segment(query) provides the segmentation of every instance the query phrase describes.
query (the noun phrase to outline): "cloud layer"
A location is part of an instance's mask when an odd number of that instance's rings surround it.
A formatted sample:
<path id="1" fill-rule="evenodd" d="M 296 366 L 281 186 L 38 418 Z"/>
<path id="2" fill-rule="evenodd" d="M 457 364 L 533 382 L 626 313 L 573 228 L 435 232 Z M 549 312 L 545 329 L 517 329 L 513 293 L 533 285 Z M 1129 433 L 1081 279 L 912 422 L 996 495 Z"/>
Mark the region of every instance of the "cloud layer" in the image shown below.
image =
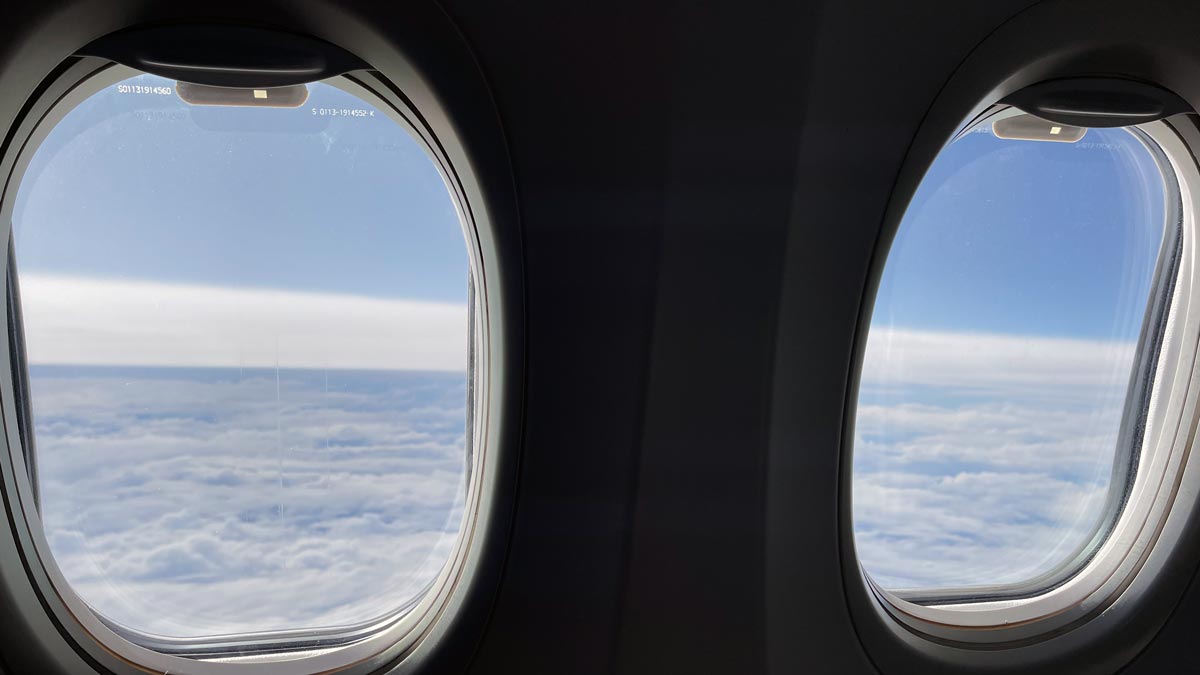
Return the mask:
<path id="1" fill-rule="evenodd" d="M 346 369 L 466 371 L 467 312 L 464 305 L 334 294 L 23 274 L 20 281 L 29 358 L 32 363 L 95 365 L 322 368 Z"/>
<path id="2" fill-rule="evenodd" d="M 397 609 L 418 595 L 445 562 L 461 521 L 465 480 L 464 435 L 465 377 L 448 374 L 293 371 L 266 371 L 34 367 L 32 373 L 43 518 L 54 559 L 73 588 L 98 611 L 125 625 L 155 634 L 183 637 L 345 625 L 368 620 Z"/>
<path id="3" fill-rule="evenodd" d="M 1134 345 L 1123 342 L 983 333 L 911 330 L 890 328 L 873 328 L 870 332 L 863 367 L 862 381 L 868 388 L 883 386 L 929 386 L 957 392 L 1009 397 L 1044 398 L 1059 396 L 1078 403 L 1079 395 L 1089 389 L 1103 388 L 1107 394 L 1123 395 L 1133 357 Z"/>
<path id="4" fill-rule="evenodd" d="M 879 584 L 892 589 L 954 588 L 1024 581 L 1057 566 L 1091 535 L 1107 495 L 1133 350 L 1132 344 L 1026 336 L 886 330 L 872 331 L 864 366 L 855 433 L 853 512 L 857 551 L 863 566 Z"/>
<path id="5" fill-rule="evenodd" d="M 144 632 L 176 638 L 350 625 L 387 615 L 417 597 L 445 563 L 461 522 L 467 469 L 465 456 L 467 316 L 463 305 L 314 293 L 25 274 L 21 290 L 30 369 L 43 524 L 56 565 L 83 599 L 112 620 Z"/>

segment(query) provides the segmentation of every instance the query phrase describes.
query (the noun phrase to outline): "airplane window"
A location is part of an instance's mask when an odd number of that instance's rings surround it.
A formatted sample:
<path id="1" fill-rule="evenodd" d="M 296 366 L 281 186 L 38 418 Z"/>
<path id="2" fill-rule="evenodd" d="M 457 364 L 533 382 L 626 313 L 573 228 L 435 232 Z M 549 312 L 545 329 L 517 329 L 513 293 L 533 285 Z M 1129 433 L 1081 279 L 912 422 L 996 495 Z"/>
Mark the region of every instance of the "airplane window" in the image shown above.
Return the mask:
<path id="1" fill-rule="evenodd" d="M 14 213 L 14 278 L 28 382 L 26 450 L 34 464 L 43 532 L 61 580 L 110 626 L 163 641 L 358 629 L 398 617 L 422 599 L 457 546 L 472 465 L 471 322 L 474 277 L 458 201 L 423 141 L 378 106 L 331 83 L 313 83 L 274 102 L 275 90 L 251 91 L 244 101 L 180 91 L 175 81 L 142 74 L 103 89 L 66 113 L 36 150 L 20 185 Z"/>
<path id="2" fill-rule="evenodd" d="M 903 218 L 885 266 L 871 320 L 861 374 L 853 450 L 853 526 L 858 557 L 872 583 L 913 603 L 933 604 L 1027 597 L 1049 589 L 1079 570 L 1103 542 L 1118 515 L 1135 473 L 1158 336 L 1149 315 L 1165 299 L 1176 240 L 1169 205 L 1176 196 L 1159 166 L 1160 150 L 1138 129 L 1067 129 L 1024 116 L 978 126 L 946 146 L 928 171 Z"/>

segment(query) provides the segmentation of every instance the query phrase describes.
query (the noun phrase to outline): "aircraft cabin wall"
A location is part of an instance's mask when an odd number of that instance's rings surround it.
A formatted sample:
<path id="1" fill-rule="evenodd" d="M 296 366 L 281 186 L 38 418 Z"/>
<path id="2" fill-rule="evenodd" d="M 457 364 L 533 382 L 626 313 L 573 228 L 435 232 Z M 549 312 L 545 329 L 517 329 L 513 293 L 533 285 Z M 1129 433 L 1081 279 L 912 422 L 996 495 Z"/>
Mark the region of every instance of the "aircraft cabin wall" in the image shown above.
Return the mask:
<path id="1" fill-rule="evenodd" d="M 491 480 L 459 587 L 419 639 L 378 673 L 611 673 L 1200 672 L 1192 637 L 1200 621 L 1200 538 L 1194 500 L 1177 499 L 1169 529 L 1178 537 L 1130 587 L 1135 598 L 1052 636 L 989 650 L 929 639 L 894 622 L 859 574 L 849 519 L 850 450 L 858 367 L 883 262 L 909 201 L 943 145 L 968 122 L 1014 92 L 1049 78 L 1119 76 L 1151 82 L 1200 106 L 1200 6 L 1166 1 L 1007 0 L 984 3 L 829 1 L 770 3 L 625 1 L 599 3 L 319 0 L 292 2 L 46 0 L 5 4 L 0 25 L 0 124 L 8 147 L 23 116 L 64 61 L 103 35 L 133 27 L 193 22 L 250 25 L 312 36 L 353 54 L 389 80 L 441 141 L 478 213 L 496 345 Z M 0 545 L 0 666 L 7 673 L 87 672 L 103 662 L 71 641 L 25 579 L 28 561 L 10 532 Z"/>

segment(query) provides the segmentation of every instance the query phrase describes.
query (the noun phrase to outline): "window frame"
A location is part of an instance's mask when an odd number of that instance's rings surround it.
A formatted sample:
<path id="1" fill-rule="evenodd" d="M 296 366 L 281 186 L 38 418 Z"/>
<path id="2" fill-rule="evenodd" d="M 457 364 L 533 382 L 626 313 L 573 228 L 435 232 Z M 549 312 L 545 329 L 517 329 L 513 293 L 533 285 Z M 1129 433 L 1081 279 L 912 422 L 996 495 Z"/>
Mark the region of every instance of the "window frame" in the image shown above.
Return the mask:
<path id="1" fill-rule="evenodd" d="M 401 659 L 434 630 L 434 622 L 463 601 L 463 593 L 474 584 L 470 569 L 478 565 L 481 531 L 490 527 L 491 501 L 505 491 L 496 485 L 496 447 L 500 439 L 490 422 L 506 415 L 502 401 L 490 393 L 502 383 L 505 354 L 500 308 L 489 306 L 489 287 L 502 285 L 495 262 L 499 245 L 487 226 L 490 219 L 480 200 L 471 165 L 455 166 L 446 147 L 409 96 L 380 73 L 366 69 L 322 80 L 369 102 L 414 136 L 437 166 L 455 202 L 467 236 L 470 276 L 468 325 L 471 335 L 468 419 L 466 508 L 458 539 L 449 558 L 427 593 L 385 617 L 346 629 L 280 631 L 223 639 L 163 639 L 115 624 L 93 610 L 72 590 L 53 562 L 38 516 L 34 462 L 27 460 L 22 430 L 28 425 L 28 408 L 20 404 L 23 378 L 16 367 L 0 369 L 0 404 L 8 450 L 0 452 L 3 496 L 20 557 L 41 605 L 55 626 L 87 662 L 112 672 L 143 672 L 147 669 L 200 675 L 229 668 L 232 661 L 243 672 L 273 675 L 278 673 L 319 672 L 368 673 Z M 14 142 L 1 159 L 7 172 L 0 200 L 0 227 L 11 231 L 13 200 L 26 166 L 43 139 L 62 117 L 90 95 L 142 71 L 94 57 L 74 56 L 48 78 L 15 127 Z M 5 311 L 9 328 L 0 339 L 0 349 L 8 350 L 12 367 L 18 358 L 10 313 L 15 301 L 9 296 Z"/>
<path id="2" fill-rule="evenodd" d="M 1200 167 L 1182 135 L 1195 125 L 1189 117 L 1179 116 L 1136 126 L 1160 150 L 1166 184 L 1176 183 L 1180 197 L 1177 207 L 1178 247 L 1173 276 L 1157 269 L 1153 287 L 1163 289 L 1162 297 L 1151 297 L 1135 359 L 1155 369 L 1145 397 L 1145 436 L 1137 446 L 1129 444 L 1127 462 L 1114 462 L 1114 479 L 1125 473 L 1125 479 L 1111 484 L 1105 512 L 1120 509 L 1115 518 L 1104 520 L 1090 542 L 1101 541 L 1094 551 L 1083 549 L 1048 574 L 1021 584 L 966 590 L 948 589 L 943 593 L 907 594 L 887 591 L 875 584 L 860 566 L 863 583 L 887 616 L 916 635 L 948 646 L 997 648 L 1047 639 L 1089 621 L 1115 602 L 1141 569 L 1163 530 L 1164 522 L 1178 495 L 1200 492 L 1200 477 L 1195 469 L 1185 474 L 1190 454 L 1188 429 L 1195 426 L 1200 367 L 1195 336 L 1200 335 L 1200 312 L 1192 298 L 1200 288 L 1197 254 L 1196 196 L 1200 194 Z M 1008 106 L 994 106 L 964 126 L 955 138 L 1002 115 L 1020 114 Z M 1154 328 L 1162 340 L 1154 357 L 1148 357 L 1147 328 Z M 1141 371 L 1130 383 L 1145 382 L 1150 371 Z M 1121 435 L 1127 434 L 1127 421 L 1123 419 Z M 1168 208 L 1167 227 L 1172 227 Z M 1127 399 L 1126 418 L 1131 410 Z"/>

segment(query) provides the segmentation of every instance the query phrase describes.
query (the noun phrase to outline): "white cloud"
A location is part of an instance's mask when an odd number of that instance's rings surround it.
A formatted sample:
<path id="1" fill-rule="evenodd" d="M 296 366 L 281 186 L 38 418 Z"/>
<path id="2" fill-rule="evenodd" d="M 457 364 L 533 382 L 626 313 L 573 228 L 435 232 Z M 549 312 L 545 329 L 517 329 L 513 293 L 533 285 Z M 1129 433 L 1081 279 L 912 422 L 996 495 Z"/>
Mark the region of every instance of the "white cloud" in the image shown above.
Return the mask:
<path id="1" fill-rule="evenodd" d="M 865 387 L 878 387 L 923 385 L 995 394 L 1045 397 L 1052 396 L 1072 396 L 1083 390 L 1106 389 L 1122 394 L 1127 383 L 1135 345 L 1125 342 L 981 333 L 908 330 L 884 327 L 870 330 L 861 381 Z"/>
<path id="2" fill-rule="evenodd" d="M 1050 475 L 1092 481 L 1108 477 L 1115 441 L 1121 418 L 1121 408 L 1114 406 L 1098 406 L 1081 410 L 1076 406 L 1031 405 L 1028 401 L 1004 402 L 986 401 L 957 406 L 901 403 L 886 405 L 862 405 L 857 410 L 855 456 L 867 468 L 897 470 L 919 464 L 934 464 L 1028 472 L 1037 471 Z"/>
<path id="3" fill-rule="evenodd" d="M 466 308 L 459 305 L 343 295 L 32 275 L 20 279 L 31 373 L 44 524 L 57 563 L 76 591 L 104 615 L 140 630 L 179 637 L 349 624 L 385 614 L 414 596 L 439 570 L 458 531 L 464 487 Z"/>
<path id="4" fill-rule="evenodd" d="M 919 473 L 881 472 L 860 476 L 855 484 L 854 509 L 857 553 L 875 581 L 893 589 L 953 587 L 1021 582 L 1053 568 L 1089 537 L 1107 493 L 1107 486 L 1057 479 L 1043 473 L 982 471 L 935 475 Z"/>
<path id="5" fill-rule="evenodd" d="M 465 305 L 334 294 L 36 275 L 22 275 L 21 290 L 29 359 L 33 363 L 162 366 L 315 368 L 344 369 L 466 371 L 467 317 Z"/>
<path id="6" fill-rule="evenodd" d="M 57 564 L 78 594 L 111 619 L 144 631 L 180 637 L 342 625 L 370 619 L 399 607 L 418 593 L 442 566 L 456 537 L 463 510 L 465 376 L 433 373 L 328 373 L 283 371 L 277 384 L 274 373 L 179 369 L 98 371 L 85 368 L 33 368 L 33 393 L 45 528 Z"/>
<path id="7" fill-rule="evenodd" d="M 1107 495 L 1134 345 L 1126 343 L 1024 336 L 879 329 L 870 335 L 855 428 L 853 515 L 859 559 L 875 580 L 888 588 L 940 588 L 1020 582 L 1052 569 L 1092 534 Z"/>

